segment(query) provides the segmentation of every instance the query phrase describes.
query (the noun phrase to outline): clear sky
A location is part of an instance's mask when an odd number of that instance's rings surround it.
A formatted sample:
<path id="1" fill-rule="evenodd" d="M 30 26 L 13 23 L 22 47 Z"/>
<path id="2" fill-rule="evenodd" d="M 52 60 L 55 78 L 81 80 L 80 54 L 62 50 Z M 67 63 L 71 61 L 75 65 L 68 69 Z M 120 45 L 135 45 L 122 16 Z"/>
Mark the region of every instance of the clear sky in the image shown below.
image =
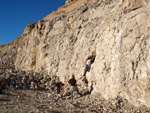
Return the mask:
<path id="1" fill-rule="evenodd" d="M 64 5 L 66 0 L 0 0 L 0 45 L 6 44 L 11 42 L 15 40 L 15 39 L 21 35 L 26 26 L 30 23 L 38 23 L 38 21 L 42 19 L 47 15 L 56 10 L 61 6 Z"/>

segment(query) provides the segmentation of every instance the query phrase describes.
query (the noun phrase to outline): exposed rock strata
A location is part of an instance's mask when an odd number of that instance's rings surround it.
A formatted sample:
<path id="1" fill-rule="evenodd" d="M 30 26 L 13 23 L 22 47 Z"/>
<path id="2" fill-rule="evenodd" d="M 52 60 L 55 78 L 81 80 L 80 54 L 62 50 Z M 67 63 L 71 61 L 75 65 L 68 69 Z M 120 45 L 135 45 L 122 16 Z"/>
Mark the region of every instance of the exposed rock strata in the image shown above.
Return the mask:
<path id="1" fill-rule="evenodd" d="M 62 14 L 61 16 L 47 17 L 32 26 L 27 26 L 30 28 L 26 28 L 22 36 L 24 40 L 17 50 L 17 54 L 14 65 L 16 69 L 29 70 L 37 72 L 45 71 L 49 74 L 59 76 L 62 81 L 67 81 L 72 74 L 75 74 L 76 78 L 78 79 L 83 75 L 85 60 L 93 51 L 96 52 L 96 58 L 91 70 L 87 75 L 89 82 L 89 88 L 92 81 L 93 83 L 94 91 L 91 93 L 100 92 L 102 96 L 106 99 L 112 98 L 116 98 L 118 95 L 123 97 L 136 106 L 145 105 L 150 107 L 150 90 L 149 86 L 150 82 L 149 76 L 150 64 L 150 58 L 149 52 L 150 44 L 150 34 L 149 30 L 150 26 L 150 4 L 148 0 L 103 0 L 98 0 L 87 4 L 85 4 L 81 7 L 64 16 Z"/>

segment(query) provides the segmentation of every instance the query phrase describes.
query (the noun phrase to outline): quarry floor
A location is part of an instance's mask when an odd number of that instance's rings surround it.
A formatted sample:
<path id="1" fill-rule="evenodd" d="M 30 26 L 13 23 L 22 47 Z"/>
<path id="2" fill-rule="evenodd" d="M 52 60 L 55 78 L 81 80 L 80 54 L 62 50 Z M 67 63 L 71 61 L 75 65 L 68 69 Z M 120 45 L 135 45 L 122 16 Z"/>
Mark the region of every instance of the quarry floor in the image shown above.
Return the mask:
<path id="1" fill-rule="evenodd" d="M 60 97 L 54 92 L 46 90 L 4 90 L 2 95 L 1 93 L 0 96 L 0 113 L 150 113 L 150 108 L 148 108 L 145 106 L 141 106 L 137 108 L 132 105 L 126 100 L 119 97 L 115 98 L 117 99 L 110 100 L 106 100 L 102 98 L 100 94 L 86 94 L 82 96 L 83 97 L 78 96 L 76 92 L 74 94 L 74 98 L 72 99 L 68 96 L 64 97 Z"/>

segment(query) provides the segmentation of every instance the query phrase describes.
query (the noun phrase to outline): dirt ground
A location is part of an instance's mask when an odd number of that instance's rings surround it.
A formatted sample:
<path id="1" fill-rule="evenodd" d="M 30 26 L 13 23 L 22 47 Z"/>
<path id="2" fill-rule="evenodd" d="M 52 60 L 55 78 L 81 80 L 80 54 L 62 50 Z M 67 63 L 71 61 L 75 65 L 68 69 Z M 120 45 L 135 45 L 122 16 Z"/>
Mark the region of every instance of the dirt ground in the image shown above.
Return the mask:
<path id="1" fill-rule="evenodd" d="M 0 113 L 150 113 L 150 108 L 148 108 L 144 106 L 137 108 L 131 105 L 128 101 L 123 99 L 119 97 L 113 100 L 106 100 L 102 98 L 100 94 L 86 94 L 80 97 L 75 91 L 74 94 L 74 98 L 72 99 L 71 100 L 70 96 L 60 97 L 54 92 L 47 90 L 4 90 L 2 95 L 1 93 L 0 96 Z"/>

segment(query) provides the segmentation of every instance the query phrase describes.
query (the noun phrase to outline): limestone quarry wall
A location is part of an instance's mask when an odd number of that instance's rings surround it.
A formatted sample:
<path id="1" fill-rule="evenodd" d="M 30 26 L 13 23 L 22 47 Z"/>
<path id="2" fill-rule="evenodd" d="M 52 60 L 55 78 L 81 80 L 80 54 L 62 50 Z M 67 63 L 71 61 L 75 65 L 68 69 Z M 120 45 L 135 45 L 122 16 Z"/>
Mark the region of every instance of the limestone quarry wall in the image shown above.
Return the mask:
<path id="1" fill-rule="evenodd" d="M 148 0 L 98 0 L 91 3 L 83 5 L 83 6 L 66 16 L 61 16 L 48 20 L 42 20 L 38 23 L 28 25 L 24 31 L 22 35 L 24 41 L 17 51 L 17 56 L 15 62 L 15 68 L 23 70 L 30 70 L 38 72 L 47 71 L 51 75 L 55 75 L 60 77 L 63 82 L 67 81 L 73 73 L 76 77 L 79 81 L 82 75 L 84 71 L 86 58 L 94 52 L 96 53 L 95 61 L 92 65 L 90 72 L 86 75 L 89 81 L 89 88 L 92 82 L 93 84 L 94 91 L 91 93 L 100 92 L 104 98 L 108 99 L 110 98 L 114 98 L 119 95 L 128 100 L 135 106 L 145 105 L 150 107 L 150 48 L 150 4 Z"/>

